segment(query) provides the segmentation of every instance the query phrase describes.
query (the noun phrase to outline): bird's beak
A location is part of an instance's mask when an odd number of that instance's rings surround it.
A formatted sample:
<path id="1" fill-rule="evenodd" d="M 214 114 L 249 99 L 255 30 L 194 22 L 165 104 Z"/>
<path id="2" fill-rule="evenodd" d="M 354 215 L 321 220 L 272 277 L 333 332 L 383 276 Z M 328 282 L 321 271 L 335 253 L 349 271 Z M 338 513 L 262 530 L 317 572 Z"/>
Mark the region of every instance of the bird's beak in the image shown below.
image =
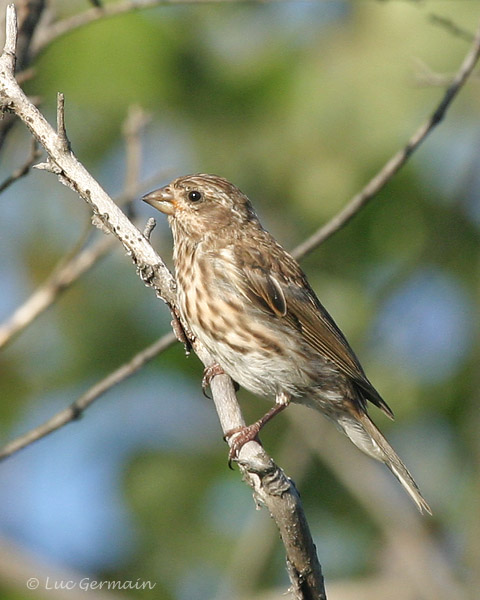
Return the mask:
<path id="1" fill-rule="evenodd" d="M 175 203 L 174 196 L 169 186 L 167 186 L 153 191 L 143 196 L 142 200 L 146 202 L 158 210 L 168 215 L 173 215 L 175 211 Z"/>

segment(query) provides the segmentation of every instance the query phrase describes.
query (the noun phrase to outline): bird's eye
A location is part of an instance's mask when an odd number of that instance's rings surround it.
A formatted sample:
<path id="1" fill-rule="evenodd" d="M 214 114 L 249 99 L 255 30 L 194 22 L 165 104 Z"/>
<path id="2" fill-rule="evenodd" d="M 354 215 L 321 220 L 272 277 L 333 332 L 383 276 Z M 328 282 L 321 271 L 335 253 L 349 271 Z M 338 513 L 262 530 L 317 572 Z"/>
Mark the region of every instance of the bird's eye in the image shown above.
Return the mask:
<path id="1" fill-rule="evenodd" d="M 202 198 L 202 193 L 196 190 L 193 190 L 188 193 L 188 199 L 192 202 L 197 202 L 201 200 Z"/>

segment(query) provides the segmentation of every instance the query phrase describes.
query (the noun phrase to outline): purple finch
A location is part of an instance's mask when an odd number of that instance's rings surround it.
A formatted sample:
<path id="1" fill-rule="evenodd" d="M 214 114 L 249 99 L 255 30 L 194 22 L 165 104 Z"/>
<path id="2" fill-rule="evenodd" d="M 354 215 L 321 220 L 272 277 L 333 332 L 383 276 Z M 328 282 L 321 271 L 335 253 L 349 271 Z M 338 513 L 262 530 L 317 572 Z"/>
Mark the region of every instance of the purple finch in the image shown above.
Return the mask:
<path id="1" fill-rule="evenodd" d="M 292 401 L 316 409 L 336 424 L 360 450 L 387 465 L 422 512 L 431 512 L 408 470 L 367 414 L 367 401 L 371 402 L 393 419 L 393 413 L 370 382 L 345 337 L 316 296 L 299 265 L 261 225 L 248 198 L 230 182 L 215 175 L 197 174 L 177 178 L 168 185 L 144 196 L 143 200 L 167 215 L 173 234 L 179 311 L 191 331 L 208 350 L 220 367 L 240 385 L 259 396 L 275 396 L 276 404 L 261 420 L 237 432 L 232 446 L 234 455 L 244 443 L 254 438 L 264 424 Z"/>

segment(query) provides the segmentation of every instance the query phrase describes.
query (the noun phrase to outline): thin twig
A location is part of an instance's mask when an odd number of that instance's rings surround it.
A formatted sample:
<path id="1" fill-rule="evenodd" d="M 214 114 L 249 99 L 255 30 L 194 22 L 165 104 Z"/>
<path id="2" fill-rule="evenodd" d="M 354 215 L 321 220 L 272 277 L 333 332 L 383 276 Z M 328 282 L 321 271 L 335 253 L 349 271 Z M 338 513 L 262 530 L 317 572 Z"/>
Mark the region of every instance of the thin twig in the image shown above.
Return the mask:
<path id="1" fill-rule="evenodd" d="M 154 217 L 149 217 L 145 226 L 143 233 L 144 237 L 149 241 L 150 241 L 151 234 L 156 226 L 156 221 Z"/>
<path id="2" fill-rule="evenodd" d="M 447 17 L 433 13 L 429 14 L 429 19 L 432 24 L 442 27 L 451 34 L 470 43 L 471 43 L 474 38 L 474 36 L 472 32 L 465 29 L 456 24 L 453 20 Z"/>
<path id="3" fill-rule="evenodd" d="M 11 185 L 16 181 L 25 176 L 29 173 L 31 168 L 41 155 L 41 151 L 38 146 L 38 144 L 34 138 L 32 138 L 31 150 L 29 156 L 23 165 L 17 169 L 8 177 L 0 184 L 0 194 L 4 191 Z"/>
<path id="4" fill-rule="evenodd" d="M 95 244 L 88 248 L 84 248 L 84 234 L 67 257 L 64 257 L 44 283 L 38 288 L 33 293 L 4 323 L 0 324 L 0 349 L 9 342 L 24 329 L 28 326 L 56 300 L 59 294 L 63 292 L 102 258 L 114 244 L 113 238 L 101 239 Z M 141 191 L 165 176 L 165 170 L 160 171 L 145 182 L 138 182 L 141 155 L 139 141 L 140 131 L 145 123 L 145 117 L 140 118 L 138 109 L 133 113 L 129 112 L 124 129 L 129 132 L 125 136 L 127 158 L 126 163 L 126 176 L 124 192 L 115 201 L 122 206 L 132 202 Z M 63 93 L 57 97 L 57 131 L 61 148 L 66 152 L 70 152 L 70 143 L 66 134 Z M 52 165 L 49 161 L 45 164 L 48 169 L 52 169 Z M 37 159 L 41 152 L 37 149 L 34 155 Z M 37 141 L 33 138 L 33 145 L 37 148 Z"/>
<path id="5" fill-rule="evenodd" d="M 3 460 L 22 449 L 39 440 L 67 424 L 79 418 L 90 405 L 104 393 L 134 374 L 148 362 L 172 345 L 176 340 L 174 333 L 168 333 L 153 344 L 134 356 L 131 360 L 120 367 L 96 384 L 69 406 L 59 412 L 50 419 L 7 444 L 0 451 L 0 460 Z"/>
<path id="6" fill-rule="evenodd" d="M 19 15 L 18 33 L 17 42 L 15 46 L 17 67 L 19 72 L 23 71 L 28 68 L 32 55 L 32 40 L 45 8 L 45 0 L 17 0 L 17 8 Z M 0 150 L 2 149 L 7 136 L 15 121 L 14 115 L 7 114 L 0 121 Z"/>
<path id="7" fill-rule="evenodd" d="M 132 200 L 137 197 L 139 185 L 142 160 L 142 153 L 141 136 L 150 119 L 143 109 L 137 105 L 133 105 L 129 107 L 128 114 L 123 126 L 123 135 L 125 140 L 126 158 L 126 164 L 124 184 L 124 196 Z"/>
<path id="8" fill-rule="evenodd" d="M 28 326 L 50 306 L 55 302 L 59 295 L 68 289 L 73 283 L 90 269 L 114 246 L 114 238 L 102 238 L 91 246 L 82 249 L 83 243 L 76 243 L 74 249 L 67 256 L 63 258 L 43 284 L 38 287 L 0 326 L 0 349 L 8 343 Z M 138 190 L 149 188 L 149 182 L 155 183 L 164 176 L 162 171 L 139 185 Z M 119 206 L 132 199 L 122 194 L 116 200 Z M 151 224 L 150 234 L 155 224 L 152 217 L 146 225 Z M 85 237 L 82 233 L 81 240 Z"/>
<path id="9" fill-rule="evenodd" d="M 32 295 L 20 306 L 14 312 L 9 318 L 0 325 L 0 349 L 4 346 L 29 325 L 53 303 L 61 293 L 100 260 L 113 246 L 114 242 L 113 238 L 102 238 L 93 245 L 72 256 L 57 267 L 42 285 L 38 287 Z"/>
<path id="10" fill-rule="evenodd" d="M 477 62 L 480 54 L 480 26 L 476 32 L 472 46 L 463 61 L 452 82 L 446 91 L 440 102 L 429 118 L 415 131 L 404 148 L 397 152 L 385 165 L 368 183 L 359 193 L 355 195 L 345 207 L 315 233 L 295 248 L 292 253 L 298 260 L 316 248 L 327 239 L 343 227 L 376 195 L 407 161 L 413 153 L 431 132 L 444 118 L 449 107 L 455 97 L 466 82 Z"/>
<path id="11" fill-rule="evenodd" d="M 117 16 L 137 10 L 143 10 L 164 5 L 195 4 L 238 4 L 240 0 L 125 0 L 114 3 L 106 4 L 100 8 L 94 7 L 84 12 L 64 19 L 53 24 L 34 39 L 34 53 L 40 52 L 54 40 L 74 30 L 87 25 L 100 19 Z M 288 0 L 261 0 L 264 2 L 283 2 Z"/>
<path id="12" fill-rule="evenodd" d="M 67 135 L 65 123 L 65 99 L 63 93 L 59 92 L 57 95 L 57 133 L 62 152 L 69 152 L 71 148 L 70 142 Z"/>
<path id="13" fill-rule="evenodd" d="M 453 74 L 442 74 L 434 72 L 429 65 L 417 57 L 414 59 L 417 69 L 414 80 L 414 84 L 418 87 L 440 87 L 445 88 L 451 84 L 454 76 Z"/>

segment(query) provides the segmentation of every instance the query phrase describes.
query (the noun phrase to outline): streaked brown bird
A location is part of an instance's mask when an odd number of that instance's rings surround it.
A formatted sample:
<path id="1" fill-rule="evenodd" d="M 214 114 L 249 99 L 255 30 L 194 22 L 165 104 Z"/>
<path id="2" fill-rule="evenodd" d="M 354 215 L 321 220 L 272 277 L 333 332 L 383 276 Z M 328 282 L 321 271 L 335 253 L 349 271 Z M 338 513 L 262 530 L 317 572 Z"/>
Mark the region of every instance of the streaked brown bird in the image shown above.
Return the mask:
<path id="1" fill-rule="evenodd" d="M 371 402 L 393 419 L 393 413 L 370 382 L 345 337 L 316 296 L 299 265 L 261 225 L 249 200 L 240 190 L 224 178 L 205 173 L 178 177 L 168 185 L 144 196 L 143 200 L 167 215 L 173 235 L 179 311 L 192 332 L 208 350 L 223 371 L 239 384 L 259 396 L 275 396 L 275 406 L 253 425 L 230 433 L 236 433 L 232 446 L 231 457 L 236 455 L 242 445 L 256 436 L 263 425 L 292 401 L 316 409 L 336 424 L 360 450 L 387 465 L 414 501 L 421 512 L 432 513 L 408 470 L 367 414 L 367 401 Z"/>

